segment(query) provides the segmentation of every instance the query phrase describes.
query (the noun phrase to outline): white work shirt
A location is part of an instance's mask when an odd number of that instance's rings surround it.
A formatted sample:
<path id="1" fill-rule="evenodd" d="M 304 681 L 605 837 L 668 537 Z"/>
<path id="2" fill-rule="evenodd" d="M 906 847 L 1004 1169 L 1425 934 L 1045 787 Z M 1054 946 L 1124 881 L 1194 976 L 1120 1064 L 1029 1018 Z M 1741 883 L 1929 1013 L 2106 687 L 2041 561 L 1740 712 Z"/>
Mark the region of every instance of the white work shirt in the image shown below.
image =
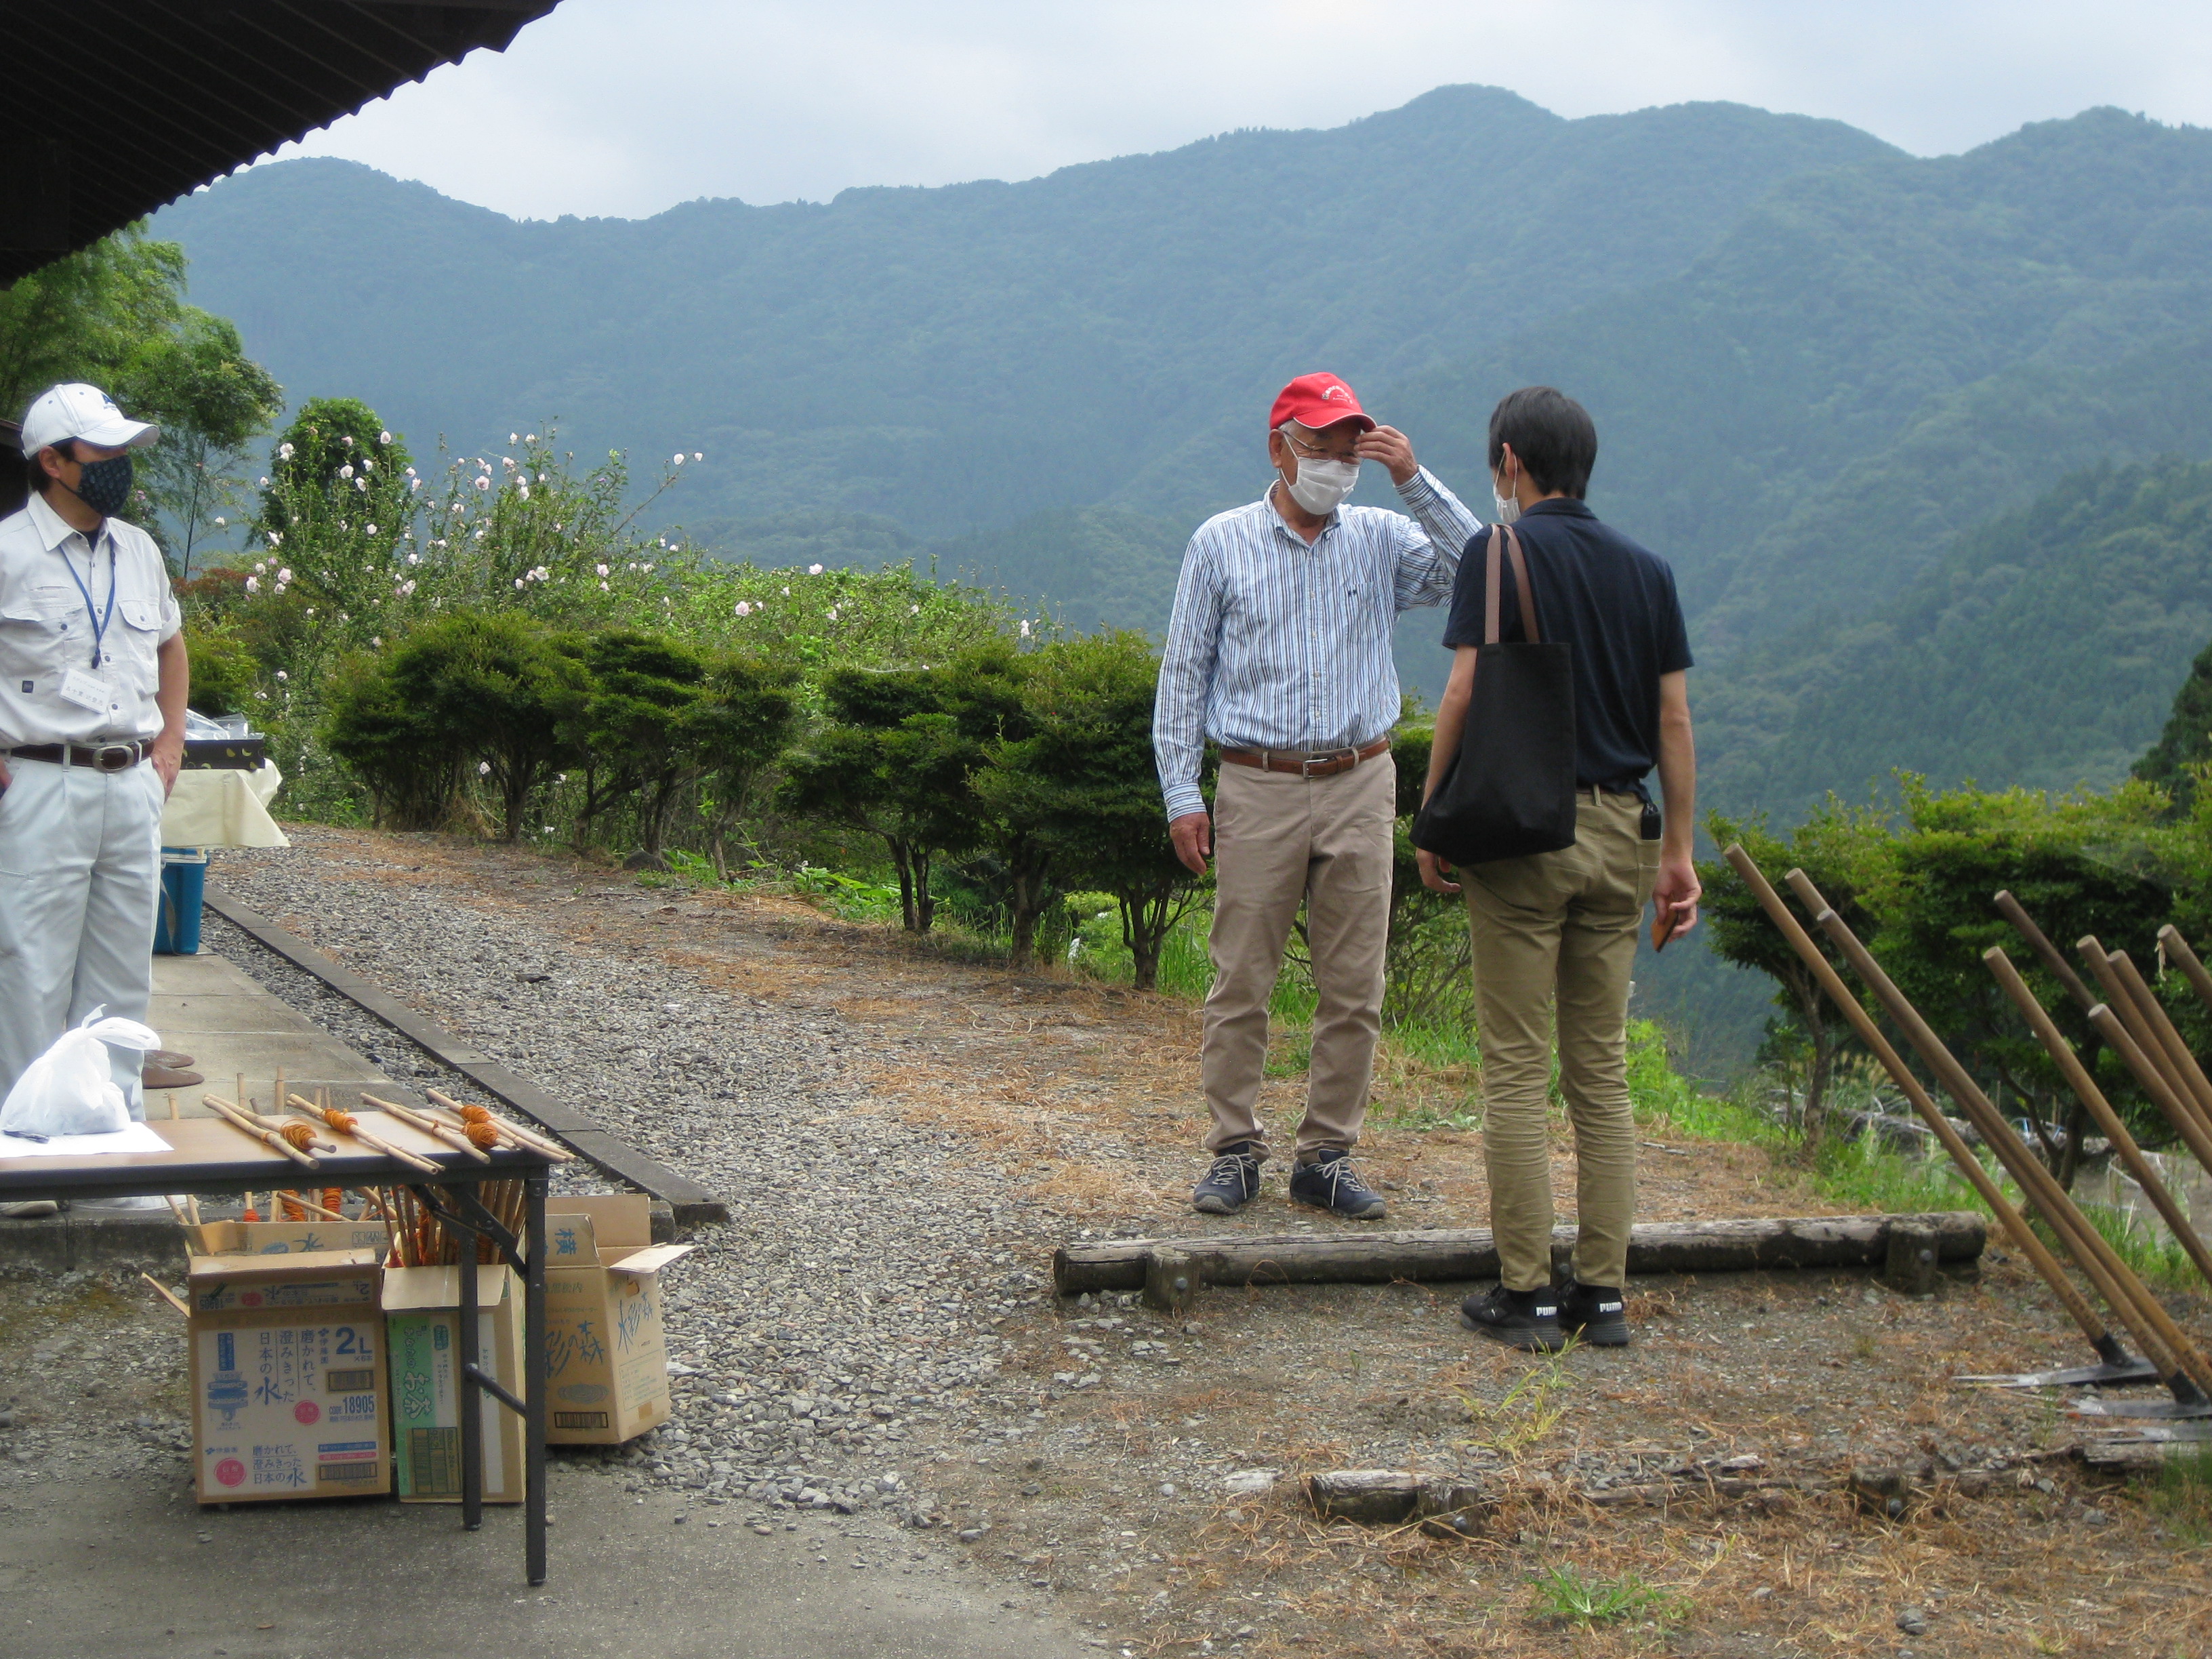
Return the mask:
<path id="1" fill-rule="evenodd" d="M 104 522 L 94 546 L 34 492 L 24 509 L 0 520 L 0 748 L 59 743 L 82 744 L 155 738 L 164 726 L 156 699 L 159 645 L 179 633 L 182 621 L 160 550 L 144 530 L 112 518 Z"/>

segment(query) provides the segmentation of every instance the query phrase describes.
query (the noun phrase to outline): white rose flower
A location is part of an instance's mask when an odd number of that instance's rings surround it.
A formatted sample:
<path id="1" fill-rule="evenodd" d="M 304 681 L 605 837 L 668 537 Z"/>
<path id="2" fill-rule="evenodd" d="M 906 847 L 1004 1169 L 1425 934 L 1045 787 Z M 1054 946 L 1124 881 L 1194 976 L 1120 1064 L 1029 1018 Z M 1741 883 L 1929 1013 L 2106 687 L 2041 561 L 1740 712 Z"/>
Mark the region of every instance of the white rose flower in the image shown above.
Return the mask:
<path id="1" fill-rule="evenodd" d="M 293 458 L 295 453 L 295 447 L 290 442 L 286 442 L 280 445 L 279 454 L 281 459 L 289 460 Z"/>
<path id="2" fill-rule="evenodd" d="M 258 576 L 250 575 L 246 579 L 245 590 L 249 595 L 258 592 L 259 586 L 259 580 Z"/>
<path id="3" fill-rule="evenodd" d="M 824 566 L 817 562 L 808 566 L 808 574 L 812 575 L 818 575 L 824 573 Z"/>
<path id="4" fill-rule="evenodd" d="M 491 769 L 488 762 L 480 761 L 477 770 L 480 776 L 486 776 L 489 775 Z"/>
<path id="5" fill-rule="evenodd" d="M 610 567 L 605 563 L 599 563 L 595 567 L 597 574 L 603 578 L 610 574 Z"/>
<path id="6" fill-rule="evenodd" d="M 752 608 L 749 602 L 740 600 L 734 607 L 734 614 L 741 617 L 747 617 L 751 613 Z"/>
<path id="7" fill-rule="evenodd" d="M 287 671 L 280 669 L 275 672 L 274 678 L 280 682 L 289 681 L 289 674 Z"/>
<path id="8" fill-rule="evenodd" d="M 392 435 L 388 429 L 380 432 L 379 440 L 380 445 L 388 446 L 393 441 Z"/>
<path id="9" fill-rule="evenodd" d="M 339 477 L 349 480 L 354 477 L 356 470 L 351 465 L 348 464 L 340 468 L 337 474 Z"/>

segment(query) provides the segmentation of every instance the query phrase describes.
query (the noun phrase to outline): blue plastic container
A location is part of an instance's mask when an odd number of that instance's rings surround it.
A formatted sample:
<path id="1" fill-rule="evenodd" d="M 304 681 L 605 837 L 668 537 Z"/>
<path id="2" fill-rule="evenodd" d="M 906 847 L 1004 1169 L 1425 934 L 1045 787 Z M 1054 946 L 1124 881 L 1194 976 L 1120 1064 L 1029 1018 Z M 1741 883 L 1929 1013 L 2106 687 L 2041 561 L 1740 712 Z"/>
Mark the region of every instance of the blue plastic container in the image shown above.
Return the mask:
<path id="1" fill-rule="evenodd" d="M 207 854 L 200 849 L 167 848 L 162 848 L 162 877 L 154 954 L 198 954 L 200 945 Z"/>

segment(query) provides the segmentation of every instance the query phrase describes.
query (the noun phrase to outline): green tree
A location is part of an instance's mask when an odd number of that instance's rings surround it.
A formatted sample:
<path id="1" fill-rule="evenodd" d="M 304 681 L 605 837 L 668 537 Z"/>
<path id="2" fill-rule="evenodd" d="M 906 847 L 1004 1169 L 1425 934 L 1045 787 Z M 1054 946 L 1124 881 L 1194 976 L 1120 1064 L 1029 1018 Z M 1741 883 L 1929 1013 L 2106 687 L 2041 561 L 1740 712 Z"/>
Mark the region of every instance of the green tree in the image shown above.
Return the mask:
<path id="1" fill-rule="evenodd" d="M 1196 898 L 1198 880 L 1175 856 L 1160 805 L 1151 734 L 1158 664 L 1143 635 L 1119 631 L 1051 642 L 1036 654 L 1027 735 L 994 745 L 976 787 L 994 813 L 1023 824 L 1048 855 L 1054 870 L 1067 885 L 1114 895 L 1138 988 L 1155 985 L 1162 944 Z"/>
<path id="2" fill-rule="evenodd" d="M 1851 1036 L 1846 1021 L 1732 866 L 1718 859 L 1698 865 L 1711 949 L 1726 962 L 1771 976 L 1786 1029 L 1802 1037 L 1807 1053 L 1805 1082 L 1797 1109 L 1800 1156 L 1808 1162 L 1817 1159 L 1831 1128 L 1829 1097 L 1837 1058 Z M 1853 932 L 1865 939 L 1875 929 L 1863 897 L 1891 851 L 1894 831 L 1885 813 L 1876 807 L 1852 808 L 1832 795 L 1794 833 L 1784 838 L 1769 832 L 1763 817 L 1737 820 L 1718 812 L 1707 815 L 1705 828 L 1717 846 L 1740 842 L 1789 902 L 1784 876 L 1791 868 L 1802 869 Z M 1850 983 L 1851 979 L 1820 928 L 1801 915 L 1809 934 Z"/>
<path id="3" fill-rule="evenodd" d="M 1050 696 L 1057 682 L 1037 674 L 1038 657 L 1021 654 L 1012 641 L 998 639 L 960 651 L 945 669 L 947 706 L 963 735 L 978 745 L 978 763 L 969 779 L 976 815 L 976 841 L 994 890 L 1002 899 L 1008 925 L 1010 961 L 1018 967 L 1033 963 L 1037 922 L 1052 902 L 1052 847 L 1019 766 L 1022 746 L 1034 734 L 1039 696 Z"/>
<path id="4" fill-rule="evenodd" d="M 46 386 L 66 380 L 100 384 L 131 414 L 161 426 L 161 441 L 137 457 L 137 500 L 131 514 L 155 535 L 187 577 L 197 543 L 242 499 L 244 448 L 283 409 L 283 388 L 246 353 L 234 325 L 184 302 L 185 258 L 180 246 L 151 239 L 136 224 L 21 278 L 0 294 L 0 410 L 13 418 Z"/>
<path id="5" fill-rule="evenodd" d="M 2157 743 L 2134 764 L 2131 775 L 2168 792 L 2178 807 L 2187 810 L 2196 799 L 2198 768 L 2212 759 L 2212 645 L 2208 645 L 2194 659 L 2189 673 L 2174 696 L 2171 714 Z"/>
<path id="6" fill-rule="evenodd" d="M 2148 977 L 2155 969 L 2157 930 L 2176 913 L 2177 887 L 2191 880 L 2185 846 L 2164 822 L 2169 805 L 2163 793 L 2137 781 L 2106 794 L 2083 793 L 2055 799 L 2029 790 L 1933 792 L 1912 778 L 1904 781 L 1908 824 L 1864 896 L 1881 924 L 1872 947 L 1894 980 L 2000 1103 L 2026 1118 L 2046 1161 L 2063 1185 L 2072 1182 L 2094 1125 L 1980 959 L 1992 944 L 2005 948 L 2102 1089 L 2154 1142 L 2170 1139 L 2170 1131 L 2087 1024 L 2083 1012 L 2042 969 L 1992 905 L 1995 891 L 2008 888 L 2086 980 L 2075 941 L 2093 933 L 2106 950 L 2126 949 Z"/>
<path id="7" fill-rule="evenodd" d="M 586 699 L 587 682 L 580 663 L 555 648 L 543 628 L 522 616 L 463 612 L 427 623 L 381 658 L 365 653 L 349 660 L 339 681 L 324 733 L 330 750 L 364 778 L 382 813 L 387 802 L 401 828 L 434 828 L 448 819 L 456 796 L 471 773 L 485 781 L 500 805 L 506 840 L 518 839 L 529 799 L 570 756 L 568 725 Z"/>
<path id="8" fill-rule="evenodd" d="M 936 860 L 974 848 L 981 834 L 969 777 L 983 758 L 981 744 L 962 729 L 945 670 L 919 667 L 878 672 L 847 668 L 832 671 L 821 684 L 826 717 L 804 745 L 786 759 L 785 796 L 794 810 L 883 839 L 897 874 L 904 927 L 917 935 L 929 931 L 937 904 L 931 878 Z"/>

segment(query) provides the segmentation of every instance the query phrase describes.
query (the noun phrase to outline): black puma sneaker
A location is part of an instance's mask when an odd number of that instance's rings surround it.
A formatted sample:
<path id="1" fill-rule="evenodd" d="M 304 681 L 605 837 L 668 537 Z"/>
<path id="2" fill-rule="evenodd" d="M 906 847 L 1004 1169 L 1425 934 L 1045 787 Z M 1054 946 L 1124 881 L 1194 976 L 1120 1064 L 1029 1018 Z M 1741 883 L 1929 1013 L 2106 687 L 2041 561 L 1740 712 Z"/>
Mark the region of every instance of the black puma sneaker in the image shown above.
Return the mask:
<path id="1" fill-rule="evenodd" d="M 1632 1340 L 1625 1315 L 1625 1297 L 1622 1290 L 1581 1285 L 1571 1276 L 1559 1294 L 1559 1322 L 1563 1329 L 1589 1345 L 1599 1346 L 1627 1346 Z"/>
<path id="2" fill-rule="evenodd" d="M 1519 1292 L 1501 1285 L 1485 1295 L 1468 1297 L 1462 1306 L 1462 1322 L 1468 1328 L 1495 1341 L 1528 1352 L 1553 1352 L 1565 1346 L 1558 1296 L 1548 1285 L 1540 1290 Z"/>

